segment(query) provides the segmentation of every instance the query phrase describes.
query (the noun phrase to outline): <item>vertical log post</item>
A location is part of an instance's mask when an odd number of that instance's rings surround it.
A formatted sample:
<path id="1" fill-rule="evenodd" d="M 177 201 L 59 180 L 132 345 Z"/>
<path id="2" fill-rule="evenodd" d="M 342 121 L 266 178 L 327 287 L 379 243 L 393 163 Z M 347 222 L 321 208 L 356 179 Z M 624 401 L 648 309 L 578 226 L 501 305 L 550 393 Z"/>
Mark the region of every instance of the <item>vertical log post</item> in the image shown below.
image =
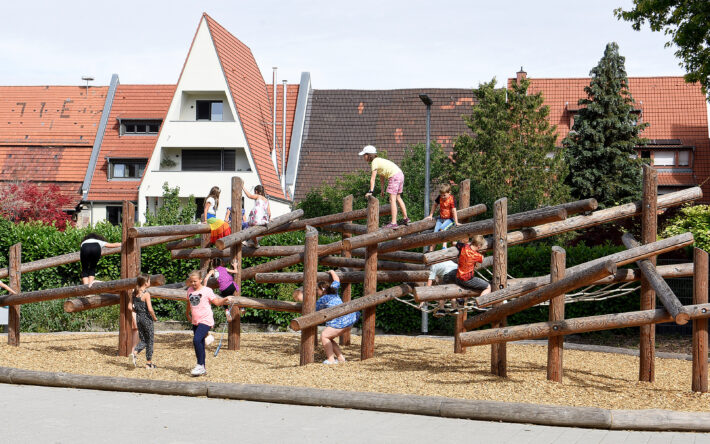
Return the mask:
<path id="1" fill-rule="evenodd" d="M 10 247 L 9 254 L 9 264 L 8 268 L 9 278 L 9 286 L 17 293 L 21 293 L 21 274 L 20 270 L 21 264 L 21 243 L 17 243 Z M 21 305 L 12 305 L 8 307 L 8 345 L 13 346 L 19 346 L 20 342 L 20 309 Z"/>
<path id="2" fill-rule="evenodd" d="M 493 256 L 493 277 L 491 285 L 493 291 L 497 291 L 506 288 L 507 284 L 507 198 L 498 199 L 494 204 L 494 230 L 493 237 L 494 241 Z M 507 377 L 507 357 L 506 342 L 491 345 L 491 370 L 492 374 L 502 377 Z M 506 318 L 492 324 L 492 328 L 497 328 L 507 326 Z"/>
<path id="3" fill-rule="evenodd" d="M 230 227 L 232 233 L 240 232 L 242 225 L 242 206 L 241 199 L 243 192 L 243 180 L 239 177 L 234 176 L 231 182 L 231 203 L 232 201 Z M 231 314 L 232 320 L 228 325 L 228 350 L 240 350 L 241 316 L 239 307 L 232 307 Z M 234 275 L 235 290 L 235 296 L 241 296 L 242 243 L 240 242 L 230 248 L 230 265 L 237 271 Z"/>
<path id="4" fill-rule="evenodd" d="M 657 171 L 649 165 L 643 165 L 643 172 L 642 230 L 641 243 L 648 244 L 656 241 L 657 225 Z M 655 324 L 648 324 L 640 327 L 640 352 L 639 381 L 655 382 Z M 647 278 L 643 275 L 641 279 L 640 302 L 640 310 L 651 310 L 656 308 L 656 295 Z M 656 266 L 656 256 L 648 259 Z"/>
<path id="5" fill-rule="evenodd" d="M 460 344 L 459 335 L 460 333 L 465 331 L 463 324 L 467 317 L 467 310 L 461 310 L 455 319 L 454 342 L 454 353 L 465 353 L 465 348 Z M 462 181 L 459 187 L 459 208 L 468 208 L 470 205 L 470 180 L 468 179 Z"/>
<path id="6" fill-rule="evenodd" d="M 134 204 L 124 200 L 122 211 L 122 232 L 121 255 L 121 278 L 129 278 L 135 276 L 135 255 L 137 247 L 138 238 L 128 238 L 128 230 L 134 226 L 135 210 Z M 132 341 L 131 329 L 132 325 L 132 315 L 128 307 L 130 293 L 127 289 L 120 293 L 119 337 L 118 352 L 119 356 L 128 356 L 133 346 Z"/>
<path id="7" fill-rule="evenodd" d="M 704 393 L 708 391 L 708 318 L 693 320 L 692 363 L 692 391 Z M 693 289 L 693 304 L 703 304 L 708 303 L 708 285 L 709 263 L 708 253 L 698 248 L 694 248 L 694 266 Z"/>
<path id="8" fill-rule="evenodd" d="M 304 265 L 303 297 L 302 310 L 302 315 L 306 315 L 315 312 L 318 258 L 317 254 L 318 244 L 318 233 L 316 229 L 307 225 L 305 240 Z M 314 339 L 317 335 L 317 326 L 301 330 L 300 353 L 300 365 L 305 365 L 314 362 Z"/>
<path id="9" fill-rule="evenodd" d="M 366 360 L 374 356 L 375 336 L 375 323 L 376 307 L 370 307 L 363 310 L 362 325 L 361 352 L 361 360 Z M 377 243 L 366 247 L 365 276 L 363 286 L 363 296 L 374 294 L 377 290 Z M 379 201 L 371 195 L 368 200 L 368 209 L 367 227 L 369 233 L 378 230 L 379 226 Z"/>
<path id="10" fill-rule="evenodd" d="M 564 336 L 553 336 L 548 338 L 547 380 L 557 382 L 562 382 L 563 374 L 563 350 Z M 565 250 L 557 246 L 553 246 L 551 254 L 551 263 L 550 282 L 555 282 L 563 278 L 565 274 L 566 260 L 566 254 Z M 557 321 L 564 320 L 565 314 L 565 296 L 562 294 L 551 299 L 549 307 L 549 321 Z"/>
<path id="11" fill-rule="evenodd" d="M 344 304 L 351 300 L 352 285 L 348 283 L 342 285 L 342 294 L 341 298 Z M 353 210 L 353 195 L 348 195 L 343 200 L 343 212 L 348 212 Z M 340 336 L 339 340 L 341 346 L 349 346 L 351 343 L 351 337 L 350 328 Z M 343 250 L 343 256 L 347 258 L 353 257 L 350 250 Z M 342 237 L 343 239 L 351 237 L 352 233 L 343 232 Z"/>

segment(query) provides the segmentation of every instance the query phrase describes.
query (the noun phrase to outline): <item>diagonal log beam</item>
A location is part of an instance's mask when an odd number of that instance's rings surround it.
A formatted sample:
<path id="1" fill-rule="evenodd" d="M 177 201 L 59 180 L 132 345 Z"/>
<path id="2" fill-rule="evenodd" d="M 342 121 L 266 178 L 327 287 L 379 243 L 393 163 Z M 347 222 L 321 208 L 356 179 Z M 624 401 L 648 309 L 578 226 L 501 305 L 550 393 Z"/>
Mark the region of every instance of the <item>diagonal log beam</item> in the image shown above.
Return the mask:
<path id="1" fill-rule="evenodd" d="M 238 231 L 229 235 L 216 240 L 214 245 L 219 249 L 224 250 L 253 237 L 265 235 L 271 230 L 277 227 L 280 227 L 303 216 L 304 212 L 301 208 L 283 215 L 276 217 L 272 219 L 264 225 L 252 226 L 243 230 Z"/>

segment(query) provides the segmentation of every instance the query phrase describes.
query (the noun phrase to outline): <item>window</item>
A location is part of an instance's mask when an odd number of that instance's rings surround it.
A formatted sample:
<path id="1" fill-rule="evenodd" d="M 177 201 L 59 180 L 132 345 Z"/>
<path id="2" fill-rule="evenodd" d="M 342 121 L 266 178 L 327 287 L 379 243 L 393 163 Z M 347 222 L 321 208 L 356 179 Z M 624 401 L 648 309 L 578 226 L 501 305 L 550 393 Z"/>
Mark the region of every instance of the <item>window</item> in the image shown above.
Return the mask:
<path id="1" fill-rule="evenodd" d="M 231 149 L 207 149 L 203 150 L 182 150 L 182 171 L 235 171 L 235 150 Z"/>
<path id="2" fill-rule="evenodd" d="M 109 179 L 140 179 L 143 175 L 147 161 L 144 159 L 109 159 Z"/>
<path id="3" fill-rule="evenodd" d="M 653 157 L 653 166 L 675 166 L 675 152 L 671 151 L 655 151 Z"/>
<path id="4" fill-rule="evenodd" d="M 196 207 L 195 220 L 197 221 L 201 221 L 204 212 L 204 208 L 205 198 L 197 198 L 195 199 Z"/>
<path id="5" fill-rule="evenodd" d="M 219 121 L 223 121 L 223 101 L 197 100 L 196 103 L 196 120 Z"/>
<path id="6" fill-rule="evenodd" d="M 106 220 L 113 225 L 120 225 L 122 222 L 122 206 L 106 206 Z"/>
<path id="7" fill-rule="evenodd" d="M 678 166 L 689 166 L 690 160 L 690 152 L 688 151 L 679 151 L 678 154 Z"/>
<path id="8" fill-rule="evenodd" d="M 134 135 L 157 134 L 159 131 L 162 120 L 122 120 L 120 123 L 120 135 Z"/>
<path id="9" fill-rule="evenodd" d="M 651 155 L 650 150 L 642 150 L 641 153 L 641 158 L 644 159 L 650 159 L 651 157 Z"/>

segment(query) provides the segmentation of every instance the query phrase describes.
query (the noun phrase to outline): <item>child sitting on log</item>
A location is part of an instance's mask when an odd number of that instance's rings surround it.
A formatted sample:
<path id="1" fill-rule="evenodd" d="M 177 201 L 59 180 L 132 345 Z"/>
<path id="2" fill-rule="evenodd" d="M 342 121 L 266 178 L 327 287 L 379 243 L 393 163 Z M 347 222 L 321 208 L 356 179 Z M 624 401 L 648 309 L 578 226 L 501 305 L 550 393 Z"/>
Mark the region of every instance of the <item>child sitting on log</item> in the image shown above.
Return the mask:
<path id="1" fill-rule="evenodd" d="M 436 221 L 434 232 L 445 231 L 455 224 L 457 226 L 459 225 L 454 197 L 451 193 L 451 186 L 448 184 L 442 184 L 440 187 L 440 195 L 435 199 L 435 204 L 432 208 L 430 213 L 427 217 L 427 219 L 432 219 L 437 207 L 439 208 L 439 216 Z M 442 246 L 443 250 L 447 248 L 447 244 L 445 241 Z M 433 251 L 435 247 L 433 244 L 428 251 Z"/>
<path id="2" fill-rule="evenodd" d="M 438 263 L 431 266 L 430 273 L 426 286 L 432 286 L 436 282 L 439 284 L 451 284 L 455 283 L 456 273 L 457 275 L 458 265 L 453 261 L 449 260 L 444 262 Z M 442 317 L 446 315 L 446 312 L 444 308 L 445 304 L 445 300 L 439 300 L 437 309 L 432 316 L 437 317 Z M 453 314 L 458 314 L 458 309 L 455 307 Z M 426 303 L 422 302 L 419 307 L 423 307 Z"/>
<path id="3" fill-rule="evenodd" d="M 248 216 L 247 223 L 249 227 L 255 226 L 266 225 L 271 218 L 271 212 L 269 202 L 266 196 L 264 188 L 261 184 L 254 187 L 254 193 L 250 193 L 247 189 L 242 190 L 247 197 L 254 200 L 254 205 Z M 248 245 L 256 248 L 260 245 L 258 243 L 259 238 L 255 236 L 254 240 L 249 242 Z"/>
<path id="4" fill-rule="evenodd" d="M 347 362 L 335 339 L 350 329 L 360 318 L 360 312 L 354 312 L 339 317 L 326 322 L 326 326 L 321 333 L 321 342 L 324 348 L 327 359 L 322 363 L 328 365 Z M 318 299 L 316 302 L 316 311 L 326 308 L 333 307 L 343 304 L 342 300 L 337 293 L 340 287 L 340 282 L 339 278 L 334 270 L 328 270 L 332 280 L 330 284 L 323 281 L 317 283 L 316 292 Z M 301 302 L 303 301 L 303 290 L 300 288 L 295 290 L 293 294 L 294 300 Z"/>
<path id="5" fill-rule="evenodd" d="M 130 356 L 135 367 L 136 365 L 136 356 L 144 349 L 146 349 L 146 368 L 151 369 L 157 368 L 152 362 L 154 339 L 154 323 L 157 319 L 152 307 L 150 294 L 146 291 L 150 284 L 150 278 L 147 274 L 142 274 L 137 277 L 136 286 L 133 291 L 129 303 L 129 309 L 135 316 L 135 320 L 140 341 L 133 349 Z"/>
<path id="6" fill-rule="evenodd" d="M 216 215 L 219 204 L 219 198 L 221 191 L 219 187 L 215 186 L 210 189 L 209 194 L 206 199 L 204 206 L 204 212 L 203 217 L 204 221 L 210 225 L 211 232 L 210 233 L 210 242 L 212 243 L 221 238 L 231 234 L 231 229 L 228 223 L 220 219 L 218 219 Z"/>
<path id="7" fill-rule="evenodd" d="M 480 292 L 479 296 L 490 293 L 491 289 L 490 284 L 485 280 L 475 276 L 475 272 L 476 264 L 481 264 L 483 261 L 483 257 L 478 251 L 486 246 L 486 242 L 482 235 L 475 235 L 471 242 L 457 242 L 456 247 L 459 252 L 458 265 L 455 282 L 460 286 L 469 289 Z"/>
<path id="8" fill-rule="evenodd" d="M 237 269 L 229 269 L 224 266 L 224 262 L 222 258 L 213 258 L 211 262 L 211 269 L 205 277 L 203 281 L 203 285 L 207 285 L 210 277 L 214 276 L 218 281 L 220 296 L 224 297 L 233 295 L 237 292 L 238 284 L 236 284 L 232 275 L 237 273 Z M 229 305 L 226 311 L 226 317 L 229 322 L 233 321 L 231 313 L 232 305 Z"/>
<path id="9" fill-rule="evenodd" d="M 235 300 L 233 296 L 223 297 L 216 296 L 211 288 L 203 285 L 199 270 L 194 270 L 189 275 L 188 279 L 190 286 L 187 291 L 186 317 L 193 325 L 193 333 L 194 331 L 193 344 L 197 360 L 197 364 L 190 373 L 194 376 L 199 376 L 206 375 L 206 357 L 205 346 L 210 344 L 205 341 L 211 328 L 214 326 L 214 319 L 210 303 L 220 306 L 227 304 L 234 304 Z"/>

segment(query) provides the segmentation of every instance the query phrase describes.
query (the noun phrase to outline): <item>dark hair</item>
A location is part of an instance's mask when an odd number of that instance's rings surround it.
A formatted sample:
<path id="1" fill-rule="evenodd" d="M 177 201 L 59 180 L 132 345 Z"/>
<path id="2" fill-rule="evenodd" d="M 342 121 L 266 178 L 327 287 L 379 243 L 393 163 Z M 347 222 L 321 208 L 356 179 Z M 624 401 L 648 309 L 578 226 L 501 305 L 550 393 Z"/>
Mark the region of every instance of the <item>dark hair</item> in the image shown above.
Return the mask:
<path id="1" fill-rule="evenodd" d="M 254 193 L 265 197 L 266 196 L 265 194 L 264 187 L 261 185 L 256 185 L 254 189 Z"/>
<path id="2" fill-rule="evenodd" d="M 104 242 L 108 242 L 107 241 L 104 237 L 97 233 L 93 232 L 89 233 L 82 239 L 82 243 L 83 242 L 90 239 L 96 239 Z"/>
<path id="3" fill-rule="evenodd" d="M 133 295 L 136 295 L 139 288 L 146 284 L 146 283 L 150 281 L 150 277 L 147 273 L 142 273 L 136 277 L 136 285 L 133 291 Z"/>
<path id="4" fill-rule="evenodd" d="M 220 266 L 223 266 L 224 263 L 222 258 L 216 257 L 211 260 L 211 266 L 212 268 L 216 268 Z"/>
<path id="5" fill-rule="evenodd" d="M 219 206 L 219 198 L 221 191 L 219 187 L 217 186 L 213 186 L 210 190 L 210 191 L 206 199 L 208 199 L 211 197 L 214 199 L 215 203 L 213 210 L 216 212 Z"/>
<path id="6" fill-rule="evenodd" d="M 317 288 L 319 288 L 325 294 L 337 294 L 337 289 L 332 287 L 330 283 L 323 281 L 321 281 L 317 283 Z"/>

